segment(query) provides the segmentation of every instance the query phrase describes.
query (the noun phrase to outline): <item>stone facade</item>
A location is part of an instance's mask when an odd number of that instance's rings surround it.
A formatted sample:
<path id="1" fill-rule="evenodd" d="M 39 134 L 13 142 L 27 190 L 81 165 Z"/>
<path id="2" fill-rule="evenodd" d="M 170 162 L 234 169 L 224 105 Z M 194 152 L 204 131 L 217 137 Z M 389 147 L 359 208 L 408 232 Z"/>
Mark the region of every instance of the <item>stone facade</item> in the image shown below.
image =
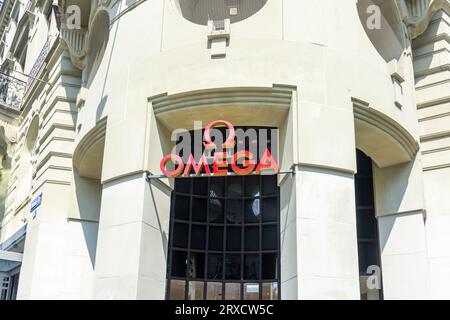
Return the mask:
<path id="1" fill-rule="evenodd" d="M 20 93 L 2 103 L 0 149 L 4 157 L 0 187 L 8 183 L 0 232 L 0 254 L 22 240 L 17 299 L 165 299 L 171 200 L 174 181 L 165 179 L 146 180 L 147 174 L 160 175 L 160 159 L 172 148 L 171 132 L 179 128 L 193 129 L 194 121 L 225 119 L 238 126 L 277 127 L 280 131 L 280 166 L 295 173 L 280 176 L 281 299 L 359 299 L 361 295 L 355 198 L 356 148 L 362 151 L 373 160 L 373 184 L 381 261 L 384 299 L 449 299 L 450 267 L 450 206 L 446 196 L 450 188 L 450 2 L 446 0 L 324 0 L 314 1 L 294 0 L 240 1 L 236 8 L 221 1 L 159 0 L 59 0 L 38 0 L 30 1 L 5 0 L 0 12 L 1 72 L 19 83 Z"/>

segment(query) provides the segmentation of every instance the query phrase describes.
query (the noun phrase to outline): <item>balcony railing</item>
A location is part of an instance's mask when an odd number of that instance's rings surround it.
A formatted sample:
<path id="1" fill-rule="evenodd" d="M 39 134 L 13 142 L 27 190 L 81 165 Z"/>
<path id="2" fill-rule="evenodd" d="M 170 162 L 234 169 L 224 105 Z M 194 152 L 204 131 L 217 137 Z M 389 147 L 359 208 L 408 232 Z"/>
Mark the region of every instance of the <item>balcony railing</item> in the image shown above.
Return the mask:
<path id="1" fill-rule="evenodd" d="M 33 3 L 33 0 L 29 0 L 26 5 L 25 10 L 28 11 L 29 11 Z"/>
<path id="2" fill-rule="evenodd" d="M 0 104 L 1 104 L 7 107 L 15 110 L 20 111 L 21 107 L 22 100 L 24 96 L 26 88 L 26 83 L 18 79 L 3 73 L 0 73 Z"/>
<path id="3" fill-rule="evenodd" d="M 39 55 L 32 68 L 29 74 L 29 77 L 26 86 L 26 90 L 27 92 L 36 79 L 38 74 L 42 67 L 49 52 L 51 48 L 52 40 L 52 36 L 49 36 Z"/>

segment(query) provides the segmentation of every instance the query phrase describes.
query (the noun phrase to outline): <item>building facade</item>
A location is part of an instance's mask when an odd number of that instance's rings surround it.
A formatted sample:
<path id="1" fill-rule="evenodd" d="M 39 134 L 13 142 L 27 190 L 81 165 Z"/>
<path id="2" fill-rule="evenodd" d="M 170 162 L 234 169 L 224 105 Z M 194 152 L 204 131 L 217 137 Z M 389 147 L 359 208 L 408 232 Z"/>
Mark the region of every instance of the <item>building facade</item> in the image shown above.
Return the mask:
<path id="1" fill-rule="evenodd" d="M 314 0 L 3 0 L 0 15 L 0 126 L 1 174 L 0 285 L 1 299 L 450 299 L 450 293 L 450 184 L 450 0 Z M 175 147 L 174 133 L 183 128 L 193 136 L 215 120 L 227 120 L 238 129 L 275 130 L 279 170 L 277 174 L 163 178 L 160 161 Z"/>

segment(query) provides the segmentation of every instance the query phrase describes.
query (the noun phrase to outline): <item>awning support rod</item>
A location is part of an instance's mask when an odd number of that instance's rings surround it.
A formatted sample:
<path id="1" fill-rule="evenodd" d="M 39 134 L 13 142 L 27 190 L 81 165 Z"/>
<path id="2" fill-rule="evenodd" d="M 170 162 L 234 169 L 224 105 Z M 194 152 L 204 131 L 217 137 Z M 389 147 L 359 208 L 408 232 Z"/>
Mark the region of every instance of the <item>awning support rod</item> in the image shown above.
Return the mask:
<path id="1" fill-rule="evenodd" d="M 223 177 L 221 176 L 216 176 L 213 174 L 202 174 L 198 175 L 194 174 L 192 174 L 186 177 L 182 176 L 176 178 L 193 178 L 212 177 Z M 166 175 L 151 175 L 153 174 L 148 173 L 146 177 L 147 180 L 160 179 L 171 179 L 171 177 L 167 177 Z M 292 170 L 286 170 L 278 172 L 277 175 L 295 174 L 295 170 L 291 169 Z M 236 176 L 242 176 L 235 173 L 234 172 L 230 172 L 227 176 L 229 177 Z M 249 174 L 252 175 L 258 175 L 256 174 Z"/>

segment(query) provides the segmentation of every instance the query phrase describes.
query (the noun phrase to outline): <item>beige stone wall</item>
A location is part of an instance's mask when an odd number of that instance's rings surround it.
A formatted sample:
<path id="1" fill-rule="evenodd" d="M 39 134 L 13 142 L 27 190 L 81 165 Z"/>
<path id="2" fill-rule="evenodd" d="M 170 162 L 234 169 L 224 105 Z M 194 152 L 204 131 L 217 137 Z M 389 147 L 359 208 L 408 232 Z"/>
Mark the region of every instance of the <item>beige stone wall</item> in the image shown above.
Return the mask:
<path id="1" fill-rule="evenodd" d="M 422 159 L 424 172 L 423 176 L 427 215 L 426 226 L 433 299 L 446 299 L 450 298 L 447 288 L 450 283 L 447 271 L 450 266 L 450 248 L 448 244 L 448 234 L 447 230 L 450 225 L 450 207 L 447 195 L 450 190 L 450 150 L 450 120 L 449 116 L 450 104 L 450 16 L 448 11 L 441 10 L 434 15 L 426 31 L 414 41 L 414 59 L 416 83 L 418 118 L 420 126 Z"/>
<path id="2" fill-rule="evenodd" d="M 376 210 L 379 223 L 385 299 L 445 297 L 442 279 L 446 275 L 447 251 L 440 240 L 446 234 L 438 226 L 444 225 L 446 204 L 442 196 L 447 187 L 446 172 L 446 113 L 448 16 L 443 10 L 436 13 L 427 31 L 411 44 L 410 35 L 419 34 L 428 11 L 408 20 L 411 7 L 399 11 L 393 1 L 322 1 L 270 0 L 257 12 L 246 19 L 232 24 L 224 31 L 227 41 L 211 31 L 210 27 L 193 23 L 181 16 L 176 0 L 145 1 L 78 1 L 83 10 L 83 27 L 77 31 L 57 30 L 54 21 L 47 27 L 42 13 L 38 13 L 37 22 L 28 46 L 27 73 L 31 70 L 49 34 L 56 39 L 41 71 L 24 102 L 0 239 L 6 239 L 27 222 L 28 230 L 18 298 L 116 298 L 133 299 L 164 298 L 165 288 L 171 181 L 161 180 L 147 183 L 145 173 L 159 174 L 159 159 L 171 148 L 170 132 L 178 127 L 191 128 L 194 120 L 208 121 L 223 117 L 237 125 L 268 125 L 281 128 L 281 169 L 294 169 L 295 175 L 280 178 L 282 205 L 282 299 L 327 298 L 360 299 L 356 231 L 354 176 L 356 169 L 355 148 L 359 148 L 374 159 Z M 383 6 L 383 29 L 375 31 L 368 30 L 366 6 L 374 3 Z M 30 217 L 30 202 L 42 192 L 43 201 L 35 220 Z M 36 143 L 29 147 L 26 141 L 38 121 Z"/>

